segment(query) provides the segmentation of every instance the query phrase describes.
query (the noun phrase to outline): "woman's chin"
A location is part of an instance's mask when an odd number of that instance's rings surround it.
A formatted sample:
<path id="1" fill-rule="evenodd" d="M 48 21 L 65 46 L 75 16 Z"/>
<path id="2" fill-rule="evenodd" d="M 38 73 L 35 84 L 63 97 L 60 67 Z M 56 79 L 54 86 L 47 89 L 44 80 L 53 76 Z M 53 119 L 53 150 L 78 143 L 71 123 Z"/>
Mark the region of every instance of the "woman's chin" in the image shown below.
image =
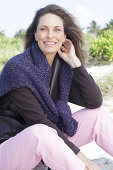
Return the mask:
<path id="1" fill-rule="evenodd" d="M 54 55 L 52 56 L 57 55 L 55 54 L 59 51 L 45 51 L 43 52 L 45 56 L 48 55 Z"/>

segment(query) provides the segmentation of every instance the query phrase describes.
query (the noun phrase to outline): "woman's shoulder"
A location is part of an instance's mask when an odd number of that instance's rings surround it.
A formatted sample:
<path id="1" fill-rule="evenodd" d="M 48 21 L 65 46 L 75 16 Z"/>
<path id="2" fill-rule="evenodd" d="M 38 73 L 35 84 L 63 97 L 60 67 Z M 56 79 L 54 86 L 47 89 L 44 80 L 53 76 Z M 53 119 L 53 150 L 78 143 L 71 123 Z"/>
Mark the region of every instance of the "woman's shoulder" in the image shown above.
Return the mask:
<path id="1" fill-rule="evenodd" d="M 18 54 L 14 56 L 10 59 L 8 61 L 6 64 L 6 66 L 9 65 L 11 66 L 16 64 L 17 65 L 20 63 L 22 63 L 25 55 L 26 51 L 23 52 Z"/>
<path id="2" fill-rule="evenodd" d="M 1 76 L 5 73 L 11 74 L 10 73 L 15 71 L 15 73 L 17 69 L 18 71 L 23 64 L 24 64 L 26 59 L 25 59 L 27 55 L 28 51 L 27 50 L 14 56 L 8 60 L 6 64 L 5 64 L 1 73 Z"/>

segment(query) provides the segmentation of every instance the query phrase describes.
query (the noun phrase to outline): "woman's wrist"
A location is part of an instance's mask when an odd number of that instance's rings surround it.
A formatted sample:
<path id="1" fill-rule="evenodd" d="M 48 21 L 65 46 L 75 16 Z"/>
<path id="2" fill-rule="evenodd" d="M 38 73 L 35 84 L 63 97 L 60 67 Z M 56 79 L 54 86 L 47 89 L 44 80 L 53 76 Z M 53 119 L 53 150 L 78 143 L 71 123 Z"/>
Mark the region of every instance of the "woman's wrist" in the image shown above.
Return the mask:
<path id="1" fill-rule="evenodd" d="M 86 165 L 89 160 L 82 152 L 81 152 L 80 151 L 77 155 L 78 158 L 82 160 Z"/>
<path id="2" fill-rule="evenodd" d="M 78 157 L 86 166 L 84 170 L 91 170 L 89 169 L 93 170 L 91 169 L 97 170 L 101 170 L 101 168 L 96 164 L 85 156 L 82 152 L 79 152 L 77 155 Z"/>
<path id="3" fill-rule="evenodd" d="M 81 66 L 81 62 L 80 61 L 77 57 L 72 57 L 72 58 L 70 62 L 71 69 L 72 68 L 80 67 Z"/>

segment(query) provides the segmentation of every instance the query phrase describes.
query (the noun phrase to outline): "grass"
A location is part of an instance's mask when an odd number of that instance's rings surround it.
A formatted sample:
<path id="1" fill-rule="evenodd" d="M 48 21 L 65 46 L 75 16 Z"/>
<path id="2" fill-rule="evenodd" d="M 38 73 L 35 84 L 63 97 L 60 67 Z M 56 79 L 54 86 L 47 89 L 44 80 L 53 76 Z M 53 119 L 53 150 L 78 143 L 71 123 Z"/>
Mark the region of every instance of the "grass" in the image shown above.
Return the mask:
<path id="1" fill-rule="evenodd" d="M 100 88 L 103 96 L 104 97 L 108 96 L 113 94 L 113 72 L 112 72 L 108 75 L 103 77 L 96 81 L 96 82 Z"/>
<path id="2" fill-rule="evenodd" d="M 22 52 L 23 52 L 23 40 L 15 38 L 0 37 L 0 72 L 1 72 L 5 64 L 9 59 L 18 54 Z"/>

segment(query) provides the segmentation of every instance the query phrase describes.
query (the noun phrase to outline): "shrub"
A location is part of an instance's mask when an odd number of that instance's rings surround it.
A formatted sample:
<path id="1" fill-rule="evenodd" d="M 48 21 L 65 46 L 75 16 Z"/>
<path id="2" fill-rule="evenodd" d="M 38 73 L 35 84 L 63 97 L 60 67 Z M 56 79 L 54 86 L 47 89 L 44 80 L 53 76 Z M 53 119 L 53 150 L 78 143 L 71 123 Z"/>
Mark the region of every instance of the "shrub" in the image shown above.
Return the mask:
<path id="1" fill-rule="evenodd" d="M 18 38 L 8 38 L 4 36 L 0 35 L 0 73 L 5 63 L 12 57 L 18 54 L 23 51 L 23 43 L 22 39 Z"/>
<path id="2" fill-rule="evenodd" d="M 112 30 L 108 30 L 106 31 L 105 31 L 92 41 L 90 48 L 90 57 L 93 62 L 96 62 L 96 64 L 100 64 L 103 63 L 101 64 L 111 63 L 113 60 L 113 32 Z"/>
<path id="3" fill-rule="evenodd" d="M 95 34 L 89 33 L 85 34 L 83 34 L 85 44 L 84 49 L 90 54 L 90 47 L 93 41 L 95 41 L 96 37 L 93 35 Z M 94 61 L 92 61 L 92 57 L 93 56 L 89 55 L 88 56 L 86 63 L 88 66 L 89 64 L 92 65 L 90 64 Z"/>

